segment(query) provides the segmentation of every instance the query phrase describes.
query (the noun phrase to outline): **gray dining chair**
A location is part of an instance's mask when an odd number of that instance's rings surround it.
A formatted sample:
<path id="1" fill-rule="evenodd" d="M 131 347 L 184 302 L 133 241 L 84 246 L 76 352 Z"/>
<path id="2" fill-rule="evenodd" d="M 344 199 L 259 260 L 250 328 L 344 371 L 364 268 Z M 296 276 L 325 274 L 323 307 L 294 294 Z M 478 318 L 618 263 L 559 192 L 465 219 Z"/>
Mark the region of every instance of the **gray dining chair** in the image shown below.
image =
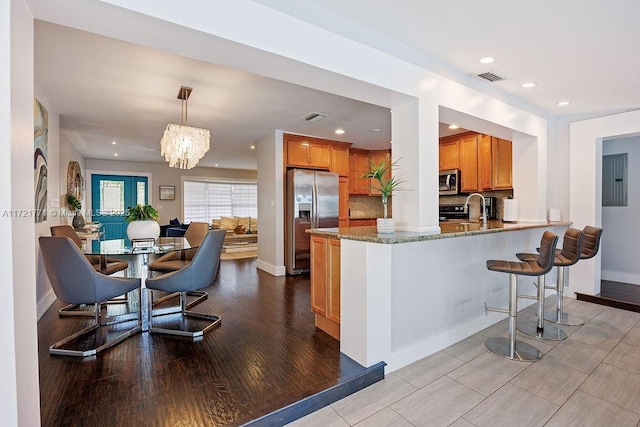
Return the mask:
<path id="1" fill-rule="evenodd" d="M 93 255 L 84 255 L 95 270 L 108 275 L 121 271 L 125 271 L 125 276 L 128 268 L 128 262 L 112 257 Z M 74 229 L 69 225 L 50 226 L 51 235 L 54 237 L 69 237 L 78 247 L 82 247 L 82 241 Z M 68 304 L 58 310 L 60 316 L 81 316 L 94 317 L 94 312 L 90 310 L 77 310 L 78 304 Z M 108 301 L 108 303 L 128 303 L 127 295 Z"/>
<path id="2" fill-rule="evenodd" d="M 151 320 L 150 331 L 159 333 L 183 336 L 194 338 L 202 336 L 206 332 L 221 325 L 221 320 L 220 316 L 193 312 L 187 308 L 186 293 L 199 290 L 210 286 L 214 281 L 218 271 L 224 238 L 226 234 L 226 230 L 214 230 L 207 233 L 189 264 L 178 270 L 146 280 L 146 288 L 150 290 L 156 290 L 170 293 L 179 292 L 180 298 L 181 315 L 182 319 L 193 318 L 209 320 L 208 325 L 202 329 L 196 330 L 173 329 L 153 327 L 153 316 L 149 316 Z"/>
<path id="3" fill-rule="evenodd" d="M 100 303 L 120 295 L 125 294 L 141 287 L 141 280 L 136 278 L 124 278 L 108 276 L 95 270 L 75 243 L 69 237 L 40 237 L 39 242 L 46 272 L 56 297 L 63 302 L 71 304 L 94 304 L 95 310 L 95 323 L 51 345 L 49 349 L 50 354 L 85 357 L 94 355 L 103 350 L 117 344 L 127 338 L 141 331 L 140 316 L 136 327 L 127 330 L 98 346 L 82 350 L 62 348 L 67 344 L 104 326 L 100 322 Z"/>

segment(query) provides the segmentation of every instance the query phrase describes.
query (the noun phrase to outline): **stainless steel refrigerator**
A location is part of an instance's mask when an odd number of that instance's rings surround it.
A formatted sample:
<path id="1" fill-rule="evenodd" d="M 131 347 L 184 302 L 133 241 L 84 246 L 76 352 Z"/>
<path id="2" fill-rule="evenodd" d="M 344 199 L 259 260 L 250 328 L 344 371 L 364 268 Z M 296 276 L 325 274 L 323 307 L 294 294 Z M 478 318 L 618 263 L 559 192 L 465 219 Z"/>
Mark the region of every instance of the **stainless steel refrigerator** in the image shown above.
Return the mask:
<path id="1" fill-rule="evenodd" d="M 287 201 L 286 242 L 286 268 L 288 274 L 298 274 L 310 271 L 310 235 L 304 231 L 311 228 L 338 227 L 339 205 L 339 182 L 337 173 L 300 169 L 287 170 Z"/>

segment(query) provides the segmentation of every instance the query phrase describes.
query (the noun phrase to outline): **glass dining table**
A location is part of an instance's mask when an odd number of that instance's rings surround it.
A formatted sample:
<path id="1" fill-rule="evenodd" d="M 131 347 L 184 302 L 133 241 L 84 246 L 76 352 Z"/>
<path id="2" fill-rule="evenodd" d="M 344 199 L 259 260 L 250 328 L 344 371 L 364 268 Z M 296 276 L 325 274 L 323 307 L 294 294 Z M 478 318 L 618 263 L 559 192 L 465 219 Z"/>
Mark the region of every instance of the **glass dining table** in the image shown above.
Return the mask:
<path id="1" fill-rule="evenodd" d="M 106 265 L 106 256 L 126 259 L 129 263 L 126 276 L 141 278 L 140 303 L 139 314 L 142 331 L 148 331 L 150 327 L 150 320 L 153 308 L 145 284 L 149 274 L 148 264 L 150 256 L 154 257 L 175 251 L 181 251 L 195 247 L 190 245 L 187 239 L 183 237 L 161 237 L 150 243 L 143 242 L 142 246 L 136 246 L 128 239 L 92 240 L 83 241 L 82 251 L 86 255 L 94 255 L 101 256 Z M 168 314 L 176 311 L 164 310 L 161 314 Z"/>

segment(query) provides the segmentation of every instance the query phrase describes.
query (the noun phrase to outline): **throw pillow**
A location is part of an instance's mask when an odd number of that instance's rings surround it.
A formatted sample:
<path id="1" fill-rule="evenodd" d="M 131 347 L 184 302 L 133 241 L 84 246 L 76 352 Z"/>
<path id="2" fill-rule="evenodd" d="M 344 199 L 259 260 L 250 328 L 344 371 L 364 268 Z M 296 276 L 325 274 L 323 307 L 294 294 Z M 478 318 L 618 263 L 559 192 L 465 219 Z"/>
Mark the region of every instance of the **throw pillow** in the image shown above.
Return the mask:
<path id="1" fill-rule="evenodd" d="M 244 228 L 245 230 L 249 230 L 250 226 L 250 217 L 233 217 L 238 219 L 238 226 L 240 226 Z"/>
<path id="2" fill-rule="evenodd" d="M 176 218 L 169 220 L 169 224 L 172 226 L 177 226 L 181 225 L 181 222 Z"/>
<path id="3" fill-rule="evenodd" d="M 258 233 L 258 218 L 255 218 L 251 217 L 250 222 L 251 220 L 250 227 L 252 233 Z"/>

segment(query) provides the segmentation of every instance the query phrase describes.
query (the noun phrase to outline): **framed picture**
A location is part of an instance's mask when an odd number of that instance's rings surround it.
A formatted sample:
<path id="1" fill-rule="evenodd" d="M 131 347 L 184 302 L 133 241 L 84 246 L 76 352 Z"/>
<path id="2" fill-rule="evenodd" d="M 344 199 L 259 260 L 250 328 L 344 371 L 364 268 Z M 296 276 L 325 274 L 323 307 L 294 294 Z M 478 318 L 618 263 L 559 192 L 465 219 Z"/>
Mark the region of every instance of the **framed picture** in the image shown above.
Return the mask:
<path id="1" fill-rule="evenodd" d="M 175 200 L 175 186 L 165 185 L 160 185 L 159 188 L 159 199 L 162 200 Z"/>

